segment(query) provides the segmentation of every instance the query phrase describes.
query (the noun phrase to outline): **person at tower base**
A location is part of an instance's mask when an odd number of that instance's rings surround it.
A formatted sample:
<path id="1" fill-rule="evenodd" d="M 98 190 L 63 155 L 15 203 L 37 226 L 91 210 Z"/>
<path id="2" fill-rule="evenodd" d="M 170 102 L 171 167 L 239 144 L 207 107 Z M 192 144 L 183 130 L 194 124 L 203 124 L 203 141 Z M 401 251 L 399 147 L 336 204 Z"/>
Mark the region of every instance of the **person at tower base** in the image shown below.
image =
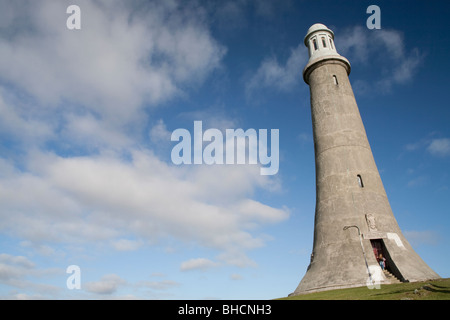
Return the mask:
<path id="1" fill-rule="evenodd" d="M 385 270 L 386 265 L 385 263 L 386 259 L 383 257 L 381 253 L 380 253 L 378 258 L 380 266 L 382 270 Z"/>

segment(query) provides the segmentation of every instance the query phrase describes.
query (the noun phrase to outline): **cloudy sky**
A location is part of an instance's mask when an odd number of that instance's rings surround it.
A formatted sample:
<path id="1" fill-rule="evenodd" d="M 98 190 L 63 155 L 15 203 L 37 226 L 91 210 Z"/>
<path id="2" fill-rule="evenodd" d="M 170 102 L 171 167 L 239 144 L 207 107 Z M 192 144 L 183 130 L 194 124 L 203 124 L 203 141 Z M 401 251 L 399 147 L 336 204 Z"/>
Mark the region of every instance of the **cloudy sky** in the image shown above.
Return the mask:
<path id="1" fill-rule="evenodd" d="M 315 199 L 314 155 L 308 86 L 303 82 L 301 73 L 309 57 L 302 40 L 311 24 L 322 22 L 334 31 L 336 47 L 352 64 L 351 80 L 366 129 L 390 202 L 401 229 L 418 253 L 441 277 L 450 277 L 450 211 L 450 117 L 448 87 L 450 37 L 447 31 L 449 7 L 445 2 L 405 1 L 304 1 L 234 0 L 224 1 L 14 0 L 0 0 L 0 298 L 15 299 L 268 299 L 285 296 L 294 290 L 307 269 L 312 246 Z M 202 121 L 204 129 L 279 129 L 279 172 L 275 175 L 261 176 L 259 165 L 173 165 L 171 133 L 181 127 L 193 133 L 194 121 Z M 66 8 L 74 3 L 81 8 L 81 30 L 68 30 Z M 368 30 L 366 8 L 373 3 L 381 8 L 381 30 Z M 69 265 L 80 266 L 82 288 L 71 290 L 67 287 Z"/>

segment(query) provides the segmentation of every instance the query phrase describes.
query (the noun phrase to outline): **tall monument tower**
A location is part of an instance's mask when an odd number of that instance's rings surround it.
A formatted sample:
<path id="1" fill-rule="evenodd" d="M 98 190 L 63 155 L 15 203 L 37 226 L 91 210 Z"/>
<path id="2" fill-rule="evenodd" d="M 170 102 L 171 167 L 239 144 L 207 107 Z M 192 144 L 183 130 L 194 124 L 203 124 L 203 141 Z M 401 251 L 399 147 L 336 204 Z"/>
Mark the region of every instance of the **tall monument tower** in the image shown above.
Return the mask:
<path id="1" fill-rule="evenodd" d="M 313 248 L 310 265 L 297 288 L 291 295 L 327 290 L 398 281 L 418 281 L 440 277 L 419 256 L 404 237 L 393 214 L 372 153 L 348 76 L 351 69 L 349 61 L 337 52 L 334 41 L 334 33 L 323 24 L 314 24 L 308 31 L 304 41 L 309 50 L 309 60 L 303 72 L 304 81 L 310 86 L 312 119 L 315 151 L 316 181 L 316 204 Z M 390 273 L 382 270 L 378 261 L 380 253 L 386 260 L 386 268 Z"/>

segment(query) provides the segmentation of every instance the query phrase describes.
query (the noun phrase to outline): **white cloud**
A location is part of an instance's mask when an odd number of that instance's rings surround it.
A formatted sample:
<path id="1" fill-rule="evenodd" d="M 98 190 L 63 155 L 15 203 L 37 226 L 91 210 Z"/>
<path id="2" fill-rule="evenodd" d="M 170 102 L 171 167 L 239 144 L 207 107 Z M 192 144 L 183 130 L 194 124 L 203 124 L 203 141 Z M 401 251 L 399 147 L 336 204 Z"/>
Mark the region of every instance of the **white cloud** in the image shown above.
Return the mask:
<path id="1" fill-rule="evenodd" d="M 423 146 L 424 142 L 425 141 L 421 141 L 414 143 L 410 143 L 405 146 L 405 149 L 408 151 L 414 151 L 418 149 Z"/>
<path id="2" fill-rule="evenodd" d="M 404 148 L 408 151 L 414 151 L 422 149 L 426 149 L 431 155 L 439 157 L 445 157 L 450 155 L 450 138 L 431 138 L 431 136 L 435 135 L 435 132 L 431 132 L 427 137 L 421 139 L 416 142 L 407 144 Z"/>
<path id="3" fill-rule="evenodd" d="M 384 29 L 372 31 L 360 26 L 356 26 L 341 31 L 336 29 L 336 44 L 338 52 L 348 58 L 352 64 L 359 64 L 363 66 L 368 66 L 370 61 L 381 56 L 382 72 L 373 74 L 372 78 L 377 90 L 388 92 L 394 84 L 402 84 L 411 80 L 424 59 L 424 55 L 417 49 L 413 49 L 409 52 L 406 51 L 402 34 L 395 30 Z M 246 87 L 247 95 L 252 96 L 257 90 L 269 88 L 280 91 L 291 91 L 302 79 L 301 73 L 308 60 L 307 48 L 301 42 L 297 48 L 293 49 L 285 64 L 280 64 L 276 57 L 269 57 L 264 59 L 256 72 L 247 83 Z M 371 86 L 367 84 L 367 80 L 355 79 L 355 83 L 361 90 L 368 91 Z"/>
<path id="4" fill-rule="evenodd" d="M 9 176 L 0 178 L 0 188 L 2 231 L 36 243 L 45 243 L 79 244 L 92 241 L 109 241 L 118 249 L 129 249 L 139 243 L 124 241 L 129 233 L 149 244 L 168 236 L 183 241 L 194 242 L 201 246 L 217 249 L 225 262 L 239 261 L 235 256 L 245 256 L 246 251 L 264 245 L 264 239 L 255 234 L 259 227 L 283 221 L 290 214 L 286 208 L 273 208 L 250 198 L 256 188 L 270 188 L 270 178 L 260 175 L 257 166 L 201 166 L 194 169 L 171 166 L 161 161 L 149 152 L 133 151 L 131 162 L 108 155 L 92 157 L 62 158 L 52 154 L 36 153 L 30 155 L 29 167 L 35 173 L 10 172 Z"/>
<path id="5" fill-rule="evenodd" d="M 232 274 L 230 277 L 231 280 L 241 280 L 244 278 L 239 274 Z"/>
<path id="6" fill-rule="evenodd" d="M 358 64 L 362 67 L 372 65 L 374 60 L 382 67 L 377 71 L 371 71 L 372 78 L 376 80 L 372 83 L 378 91 L 386 92 L 390 91 L 393 85 L 406 83 L 413 78 L 424 59 L 424 55 L 416 47 L 408 52 L 405 48 L 403 36 L 399 31 L 390 29 L 372 30 L 359 26 L 355 26 L 341 31 L 337 30 L 336 35 L 336 44 L 338 52 L 346 57 L 353 64 Z M 367 80 L 358 79 L 359 86 L 368 89 Z"/>
<path id="7" fill-rule="evenodd" d="M 69 252 L 86 247 L 108 245 L 119 251 L 131 251 L 150 245 L 166 246 L 165 239 L 178 240 L 177 244 L 191 243 L 217 251 L 217 263 L 246 266 L 255 264 L 247 257 L 247 251 L 264 245 L 266 238 L 259 234 L 261 227 L 288 219 L 289 211 L 285 208 L 273 208 L 253 198 L 257 189 L 273 190 L 280 187 L 276 177 L 261 176 L 257 166 L 206 166 L 176 167 L 163 161 L 155 155 L 155 150 L 147 150 L 135 136 L 149 138 L 156 145 L 170 136 L 162 118 L 148 131 L 149 122 L 147 108 L 159 105 L 202 83 L 212 71 L 220 66 L 225 50 L 211 35 L 200 7 L 172 2 L 142 2 L 140 11 L 133 10 L 129 1 L 77 1 L 82 11 L 82 31 L 69 31 L 66 27 L 66 9 L 70 1 L 11 2 L 1 0 L 0 25 L 0 131 L 2 139 L 6 137 L 19 142 L 20 156 L 12 148 L 0 158 L 0 231 L 50 259 L 66 257 Z M 26 274 L 40 274 L 25 259 L 2 256 L 0 278 L 9 286 L 36 288 L 41 292 L 49 292 L 55 288 L 35 285 L 26 280 Z M 83 289 L 97 294 L 114 294 L 127 282 L 116 275 L 109 275 L 98 281 L 83 284 Z M 218 128 L 231 128 L 233 122 L 220 115 L 209 114 L 208 121 Z M 148 282 L 146 287 L 162 289 L 176 286 L 176 282 Z M 16 298 L 33 298 L 27 293 L 20 292 Z"/>
<path id="8" fill-rule="evenodd" d="M 136 286 L 148 288 L 154 290 L 167 290 L 171 288 L 176 287 L 180 285 L 178 282 L 170 280 L 163 280 L 159 281 L 140 281 Z"/>
<path id="9" fill-rule="evenodd" d="M 42 104 L 71 109 L 61 104 L 69 101 L 78 108 L 83 107 L 114 123 L 121 123 L 135 119 L 144 102 L 157 104 L 183 92 L 183 87 L 202 82 L 209 73 L 220 65 L 225 49 L 212 38 L 202 16 L 201 10 L 191 6 L 179 6 L 177 1 L 142 4 L 139 12 L 134 11 L 130 3 L 118 1 L 78 1 L 82 14 L 82 29 L 78 31 L 67 30 L 65 22 L 68 16 L 65 12 L 69 2 L 46 0 L 11 6 L 9 1 L 5 0 L 0 3 L 2 8 L 9 8 L 8 26 L 3 23 L 0 32 L 0 77 L 32 95 Z"/>
<path id="10" fill-rule="evenodd" d="M 297 48 L 292 49 L 289 57 L 284 65 L 280 64 L 275 57 L 266 58 L 261 64 L 259 68 L 247 84 L 246 87 L 247 94 L 251 96 L 256 91 L 262 89 L 271 88 L 280 91 L 291 91 L 301 80 L 302 82 L 301 72 L 306 64 L 308 57 L 306 48 L 302 43 Z"/>
<path id="11" fill-rule="evenodd" d="M 118 130 L 108 122 L 95 117 L 91 114 L 82 115 L 67 114 L 64 120 L 65 125 L 60 134 L 60 138 L 65 141 L 70 141 L 71 146 L 72 148 L 76 147 L 82 149 L 86 149 L 90 151 L 108 148 L 119 150 L 132 146 L 133 142 L 132 138 L 124 132 L 120 130 Z"/>
<path id="12" fill-rule="evenodd" d="M 82 289 L 88 292 L 98 294 L 106 295 L 110 295 L 116 292 L 121 285 L 125 285 L 126 281 L 119 276 L 115 274 L 109 274 L 111 275 L 106 275 L 102 277 L 99 281 L 88 282 L 82 285 Z"/>
<path id="13" fill-rule="evenodd" d="M 23 256 L 14 256 L 7 254 L 2 253 L 1 255 L 0 253 L 0 262 L 9 264 L 14 265 L 17 267 L 21 267 L 27 269 L 31 269 L 35 267 L 35 264 L 27 258 Z"/>
<path id="14" fill-rule="evenodd" d="M 415 187 L 424 185 L 429 181 L 429 177 L 426 175 L 421 175 L 419 176 L 414 178 L 408 182 L 407 186 L 410 187 Z"/>
<path id="15" fill-rule="evenodd" d="M 32 145 L 37 145 L 43 141 L 54 138 L 54 125 L 50 122 L 44 120 L 26 103 L 21 102 L 16 99 L 4 89 L 0 87 L 0 114 L 2 115 L 0 118 L 0 132 L 4 138 L 7 136 L 11 137 L 17 142 L 23 142 Z"/>
<path id="16" fill-rule="evenodd" d="M 134 251 L 138 249 L 143 245 L 142 241 L 137 241 L 126 239 L 120 239 L 113 241 L 112 246 L 118 251 Z"/>
<path id="17" fill-rule="evenodd" d="M 12 287 L 14 293 L 5 298 L 24 299 L 42 299 L 48 294 L 53 295 L 60 292 L 60 288 L 51 285 L 38 282 L 40 277 L 51 275 L 58 275 L 62 273 L 61 270 L 55 269 L 41 269 L 37 267 L 35 263 L 25 256 L 18 256 L 2 253 L 0 256 L 0 282 L 2 285 Z M 31 291 L 29 290 L 38 292 L 39 294 L 30 295 L 26 292 Z M 35 281 L 29 281 L 31 277 Z"/>
<path id="18" fill-rule="evenodd" d="M 441 138 L 439 139 L 433 139 L 427 148 L 428 152 L 429 152 L 433 155 L 438 156 L 449 156 L 450 154 L 450 139 L 448 138 Z"/>
<path id="19" fill-rule="evenodd" d="M 198 259 L 193 259 L 183 262 L 182 263 L 180 269 L 182 271 L 197 270 L 195 269 L 205 270 L 210 268 L 217 267 L 219 264 L 208 259 L 204 258 L 196 258 Z"/>
<path id="20" fill-rule="evenodd" d="M 152 142 L 157 143 L 163 143 L 167 144 L 168 141 L 171 141 L 171 132 L 168 131 L 166 125 L 162 119 L 159 119 L 157 123 L 152 127 L 149 133 L 149 136 Z"/>
<path id="21" fill-rule="evenodd" d="M 423 61 L 424 57 L 418 49 L 413 49 L 408 57 L 403 57 L 397 68 L 394 69 L 392 81 L 396 83 L 400 83 L 401 84 L 406 82 L 410 80 L 415 74 L 418 68 Z"/>
<path id="22" fill-rule="evenodd" d="M 336 40 L 336 49 L 340 54 L 344 55 L 349 59 L 351 63 L 360 62 L 366 62 L 369 58 L 369 43 L 367 40 L 367 35 L 363 27 L 358 26 L 354 26 L 356 27 L 346 29 L 342 32 L 335 32 Z"/>

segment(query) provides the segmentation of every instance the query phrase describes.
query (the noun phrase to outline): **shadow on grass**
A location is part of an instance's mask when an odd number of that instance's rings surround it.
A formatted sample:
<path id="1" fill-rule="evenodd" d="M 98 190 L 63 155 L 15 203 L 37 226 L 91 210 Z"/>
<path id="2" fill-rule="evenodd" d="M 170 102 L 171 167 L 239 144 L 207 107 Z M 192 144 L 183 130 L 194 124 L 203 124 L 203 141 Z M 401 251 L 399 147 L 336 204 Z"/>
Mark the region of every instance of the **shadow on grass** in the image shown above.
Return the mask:
<path id="1" fill-rule="evenodd" d="M 433 287 L 431 287 L 428 285 L 424 285 L 422 288 L 425 290 L 437 293 L 448 294 L 450 294 L 450 290 L 445 287 L 441 286 L 433 285 L 435 284 L 429 284 Z M 433 288 L 434 287 L 437 287 L 437 289 Z"/>
<path id="2" fill-rule="evenodd" d="M 403 283 L 399 284 L 389 284 L 381 285 L 381 289 L 369 289 L 364 287 L 350 288 L 312 293 L 292 297 L 280 298 L 280 300 L 450 300 L 450 278 L 444 278 L 442 279 L 431 279 L 427 281 Z"/>

